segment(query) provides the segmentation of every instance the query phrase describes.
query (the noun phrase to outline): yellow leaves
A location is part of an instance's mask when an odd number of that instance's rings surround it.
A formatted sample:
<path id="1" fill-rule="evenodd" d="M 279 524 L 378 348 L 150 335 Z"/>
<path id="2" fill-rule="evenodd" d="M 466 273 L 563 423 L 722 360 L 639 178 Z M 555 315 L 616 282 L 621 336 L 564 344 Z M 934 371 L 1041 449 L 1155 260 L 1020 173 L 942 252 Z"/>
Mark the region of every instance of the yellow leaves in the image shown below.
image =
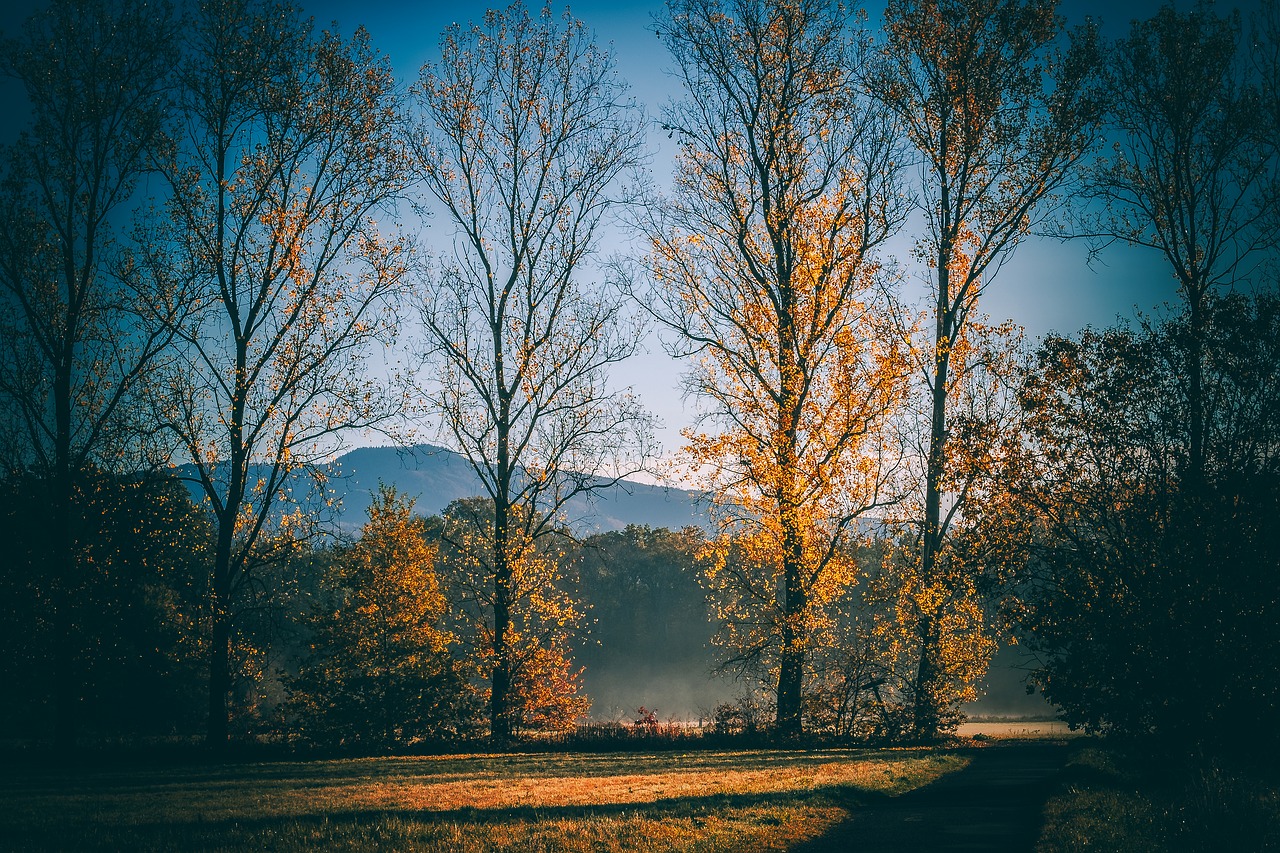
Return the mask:
<path id="1" fill-rule="evenodd" d="M 835 191 L 785 211 L 785 245 L 778 245 L 781 219 L 749 228 L 738 244 L 726 234 L 672 233 L 653 240 L 650 258 L 654 276 L 674 291 L 687 318 L 685 327 L 710 344 L 701 352 L 694 376 L 699 390 L 721 408 L 723 432 L 686 432 L 689 464 L 708 473 L 722 534 L 706 543 L 700 555 L 705 579 L 725 628 L 720 640 L 736 649 L 778 649 L 779 637 L 788 636 L 792 650 L 803 650 L 837 618 L 833 608 L 859 580 L 859 569 L 848 555 L 843 519 L 875 502 L 885 474 L 879 465 L 890 448 L 889 423 L 906 397 L 908 344 L 874 308 L 877 267 L 867 260 L 860 244 L 861 223 Z"/>
<path id="2" fill-rule="evenodd" d="M 360 540 L 329 569 L 325 582 L 332 587 L 350 589 L 350 613 L 345 617 L 356 642 L 369 649 L 389 642 L 399 648 L 416 647 L 438 652 L 452 644 L 454 638 L 438 624 L 448 608 L 435 569 L 437 549 L 425 541 L 425 520 L 412 514 L 413 501 L 401 497 L 392 489 L 383 487 L 368 510 L 369 519 L 363 528 Z"/>
<path id="3" fill-rule="evenodd" d="M 589 701 L 581 692 L 580 672 L 572 667 L 567 647 L 585 619 L 585 608 L 571 592 L 562 571 L 563 555 L 548 539 L 540 543 L 531 539 L 527 507 L 508 506 L 506 527 L 499 531 L 492 502 L 475 499 L 456 503 L 446 512 L 448 551 L 445 564 L 453 588 L 469 590 L 481 606 L 468 615 L 478 640 L 473 664 L 487 678 L 493 678 L 495 668 L 504 665 L 511 680 L 508 713 L 517 725 L 554 729 L 571 725 L 588 707 Z M 499 647 L 497 616 L 499 601 L 507 619 L 501 624 L 502 640 Z"/>

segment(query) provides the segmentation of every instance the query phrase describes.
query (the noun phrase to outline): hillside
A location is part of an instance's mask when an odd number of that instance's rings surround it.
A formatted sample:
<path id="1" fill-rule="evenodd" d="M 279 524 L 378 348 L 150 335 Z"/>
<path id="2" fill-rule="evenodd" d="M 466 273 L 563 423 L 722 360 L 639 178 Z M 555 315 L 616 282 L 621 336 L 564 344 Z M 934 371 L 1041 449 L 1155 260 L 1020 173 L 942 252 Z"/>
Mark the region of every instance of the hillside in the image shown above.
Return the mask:
<path id="1" fill-rule="evenodd" d="M 427 444 L 408 449 L 389 447 L 356 449 L 338 458 L 333 464 L 329 486 L 340 501 L 339 522 L 344 529 L 354 530 L 363 523 L 367 507 L 382 482 L 417 500 L 415 510 L 422 515 L 438 514 L 456 499 L 484 495 L 484 488 L 463 455 Z M 687 526 L 707 526 L 706 506 L 699 502 L 699 492 L 626 481 L 573 501 L 566 508 L 566 522 L 579 535 L 618 530 L 630 524 L 677 530 Z"/>

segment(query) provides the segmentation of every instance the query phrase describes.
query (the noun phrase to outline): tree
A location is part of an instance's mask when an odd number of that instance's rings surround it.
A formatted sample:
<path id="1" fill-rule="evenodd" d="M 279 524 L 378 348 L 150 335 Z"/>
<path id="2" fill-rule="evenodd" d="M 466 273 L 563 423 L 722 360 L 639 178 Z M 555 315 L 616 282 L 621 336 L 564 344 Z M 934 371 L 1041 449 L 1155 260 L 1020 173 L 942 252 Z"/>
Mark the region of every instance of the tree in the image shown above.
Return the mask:
<path id="1" fill-rule="evenodd" d="M 46 560 L 46 483 L 34 475 L 5 478 L 0 486 L 0 534 L 7 548 L 0 570 L 0 678 L 9 687 L 0 720 L 17 737 L 36 740 L 59 734 L 60 714 L 51 712 L 69 695 L 75 715 L 77 735 L 103 739 L 193 732 L 200 719 L 205 603 L 202 569 L 210 542 L 208 523 L 182 484 L 167 474 L 117 475 L 99 471 L 80 471 L 72 509 L 76 518 L 76 573 L 63 577 Z M 69 648 L 76 678 L 70 690 L 58 682 L 65 670 L 53 664 Z M 63 611 L 56 620 L 49 601 L 56 583 Z"/>
<path id="2" fill-rule="evenodd" d="M 1276 663 L 1280 648 L 1275 616 L 1280 603 L 1280 548 L 1270 530 L 1279 507 L 1280 299 L 1273 293 L 1252 297 L 1207 295 L 1199 341 L 1190 336 L 1190 309 L 1162 322 L 1045 339 L 1020 392 L 1028 415 L 1029 455 L 1010 479 L 1015 511 L 1010 518 L 1029 568 L 1021 575 L 1021 637 L 1039 657 L 1033 679 L 1073 725 L 1134 738 L 1159 739 L 1164 750 L 1206 748 L 1212 754 L 1269 754 L 1266 743 L 1275 743 Z M 1203 359 L 1203 470 L 1190 469 L 1192 388 L 1185 378 L 1190 359 Z"/>
<path id="3" fill-rule="evenodd" d="M 1096 238 L 1155 249 L 1168 263 L 1183 301 L 1178 315 L 1163 323 L 1047 342 L 1024 393 L 1038 456 L 1021 507 L 1033 506 L 1044 536 L 1034 549 L 1025 625 L 1043 662 L 1035 677 L 1070 720 L 1085 727 L 1229 749 L 1273 736 L 1258 720 L 1272 699 L 1274 624 L 1276 548 L 1262 530 L 1276 511 L 1274 441 L 1275 297 L 1263 291 L 1254 298 L 1221 295 L 1253 284 L 1274 250 L 1280 201 L 1274 117 L 1267 95 L 1275 53 L 1264 9 L 1250 63 L 1240 54 L 1240 16 L 1219 17 L 1204 2 L 1184 14 L 1167 5 L 1132 29 L 1109 53 L 1110 125 L 1117 139 L 1113 153 L 1091 173 L 1088 199 L 1103 209 L 1087 221 Z M 1090 637 L 1114 659 L 1105 664 L 1071 634 Z"/>
<path id="4" fill-rule="evenodd" d="M 1272 128 L 1270 138 L 1274 146 L 1280 145 L 1275 129 L 1280 128 L 1280 4 L 1273 0 L 1263 0 L 1253 19 L 1253 35 L 1250 53 L 1253 58 L 1254 67 L 1259 77 L 1258 89 L 1263 98 L 1263 108 Z"/>
<path id="5" fill-rule="evenodd" d="M 437 547 L 426 542 L 426 520 L 412 514 L 413 503 L 384 485 L 368 510 L 368 519 L 357 542 L 334 557 L 320 582 L 321 597 L 305 621 L 311 631 L 310 652 L 295 677 L 288 679 L 289 704 L 304 735 L 319 742 L 388 746 L 463 734 L 468 730 L 467 678 L 451 653 L 457 639 L 444 627 L 449 607 L 437 570 Z"/>
<path id="6" fill-rule="evenodd" d="M 960 354 L 980 298 L 1004 262 L 1052 206 L 1053 193 L 1074 176 L 1074 168 L 1090 150 L 1101 104 L 1095 84 L 1098 60 L 1094 35 L 1089 29 L 1075 34 L 1065 54 L 1057 49 L 1064 25 L 1051 0 L 891 0 L 886 9 L 883 65 L 873 88 L 898 116 L 920 158 L 919 209 L 927 229 L 917 244 L 916 255 L 926 264 L 932 334 L 922 345 L 927 434 L 921 499 L 918 571 L 922 593 L 906 606 L 918 608 L 919 655 L 914 688 L 914 730 L 919 737 L 935 737 L 943 710 L 940 624 L 948 618 L 935 606 L 948 599 L 947 585 L 965 582 L 946 552 L 951 520 L 964 517 L 960 494 L 947 492 L 956 446 L 949 424 L 955 389 L 968 368 Z"/>
<path id="7" fill-rule="evenodd" d="M 947 497 L 940 509 L 940 524 L 946 538 L 931 573 L 923 572 L 919 531 L 922 504 L 912 500 L 894 516 L 882 552 L 884 565 L 872 576 L 868 600 L 875 627 L 872 632 L 885 650 L 886 685 L 880 691 L 887 718 L 892 717 L 889 734 L 928 738 L 932 735 L 916 727 L 916 716 L 923 707 L 936 730 L 949 730 L 963 720 L 960 705 L 978 699 L 977 687 L 997 649 L 1003 626 L 996 620 L 1001 579 L 1008 568 L 997 556 L 1004 550 L 999 538 L 1007 533 L 1001 522 L 1004 470 L 1016 448 L 1009 443 L 1020 434 L 1021 415 L 1015 393 L 1024 355 L 1020 329 L 1010 321 L 996 326 L 985 317 L 970 316 L 948 350 L 947 465 L 938 489 Z M 902 433 L 911 458 L 906 479 L 917 484 L 925 483 L 932 423 L 928 415 L 932 395 L 920 394 L 915 399 L 927 405 L 904 419 Z M 927 339 L 915 348 L 915 376 L 927 385 L 932 365 L 932 344 Z M 920 680 L 920 657 L 930 652 L 930 679 Z"/>
<path id="8" fill-rule="evenodd" d="M 255 582 L 255 567 L 308 519 L 289 512 L 288 475 L 300 471 L 320 477 L 316 463 L 330 455 L 346 430 L 382 423 L 399 404 L 368 376 L 368 356 L 395 334 L 394 302 L 404 275 L 404 246 L 379 234 L 375 216 L 402 188 L 396 142 L 398 104 L 388 61 L 370 48 L 367 32 L 359 29 L 349 43 L 330 33 L 316 35 L 292 7 L 248 0 L 208 0 L 188 25 L 176 146 L 161 164 L 171 192 L 168 222 L 156 223 L 147 268 L 157 280 L 177 280 L 189 295 L 190 318 L 175 330 L 181 357 L 175 369 L 156 376 L 157 419 L 177 437 L 191 461 L 190 474 L 209 503 L 217 528 L 212 565 L 212 625 L 208 741 L 216 747 L 227 742 L 232 640 L 236 631 L 236 610 L 245 597 L 270 594 Z"/>
<path id="9" fill-rule="evenodd" d="M 430 393 L 446 434 L 469 460 L 493 504 L 489 530 L 475 540 L 482 549 L 493 619 L 489 662 L 491 735 L 500 743 L 511 736 L 513 679 L 516 669 L 512 639 L 520 561 L 553 526 L 570 497 L 610 485 L 642 464 L 650 442 L 650 419 L 630 394 L 609 389 L 607 369 L 637 350 L 640 328 L 624 314 L 623 301 L 603 288 L 583 286 L 579 280 L 622 178 L 637 164 L 643 136 L 640 112 L 627 102 L 611 56 L 594 45 L 582 23 L 567 16 L 557 21 L 548 6 L 535 16 L 519 2 L 465 30 L 455 25 L 441 36 L 442 59 L 425 67 L 415 89 L 423 119 L 414 136 L 416 172 L 426 193 L 456 232 L 451 250 L 442 257 L 423 303 L 422 315 L 437 381 Z"/>
<path id="10" fill-rule="evenodd" d="M 438 534 L 443 547 L 442 568 L 450 601 L 455 603 L 454 622 L 465 656 L 479 673 L 489 676 L 491 686 L 489 706 L 492 713 L 492 685 L 499 645 L 496 639 L 500 628 L 508 682 L 504 699 L 505 738 L 510 738 L 522 729 L 542 731 L 570 729 L 588 710 L 591 702 L 582 692 L 582 669 L 574 664 L 571 652 L 585 622 L 585 610 L 578 592 L 577 578 L 566 556 L 567 537 L 561 530 L 522 518 L 523 507 L 513 507 L 502 553 L 494 543 L 496 502 L 482 497 L 453 501 L 444 512 Z M 500 587 L 494 584 L 499 561 L 504 565 L 505 583 Z M 535 538 L 528 531 L 541 530 Z"/>
<path id="11" fill-rule="evenodd" d="M 80 525 L 76 516 L 77 492 L 94 467 L 121 472 L 146 463 L 148 429 L 133 421 L 140 380 L 163 350 L 168 338 L 163 327 L 139 322 L 139 315 L 175 316 L 182 306 L 170 291 L 150 289 L 135 273 L 128 239 L 120 239 L 120 219 L 148 165 L 148 154 L 159 138 L 175 44 L 171 10 L 167 3 L 54 2 L 27 22 L 24 36 L 4 43 L 3 68 L 23 84 L 32 112 L 30 125 L 0 156 L 0 412 L 0 451 L 6 476 L 29 470 L 40 478 L 48 511 L 41 551 L 51 570 L 50 618 L 54 621 L 57 740 L 74 740 L 78 650 L 71 647 L 71 592 L 81 581 Z"/>
<path id="12" fill-rule="evenodd" d="M 861 46 L 848 38 L 850 15 L 840 6 L 814 0 L 671 4 L 658 33 L 671 52 L 688 99 L 668 108 L 664 121 L 680 141 L 673 196 L 654 200 L 642 227 L 649 241 L 651 290 L 638 296 L 670 332 L 672 354 L 697 358 L 684 381 L 706 403 L 716 430 L 687 433 L 689 461 L 708 472 L 719 515 L 719 533 L 705 551 L 707 577 L 725 625 L 726 665 L 760 674 L 777 690 L 777 729 L 784 738 L 800 734 L 806 656 L 831 600 L 856 577 L 841 545 L 858 534 L 858 518 L 890 498 L 885 489 L 895 456 L 886 434 L 888 417 L 902 399 L 903 353 L 876 300 L 882 275 L 873 253 L 902 222 L 893 129 L 883 112 L 858 94 Z"/>
<path id="13" fill-rule="evenodd" d="M 1213 290 L 1244 281 L 1263 252 L 1277 245 L 1277 217 L 1280 213 L 1280 188 L 1275 123 L 1251 70 L 1239 53 L 1241 23 L 1237 12 L 1220 19 L 1209 2 L 1202 2 L 1184 14 L 1165 4 L 1149 21 L 1135 21 L 1129 37 L 1116 44 L 1108 55 L 1110 99 L 1108 123 L 1118 138 L 1113 154 L 1091 174 L 1090 198 L 1104 208 L 1090 223 L 1098 236 L 1154 249 L 1167 259 L 1187 308 L 1193 356 L 1188 364 L 1190 451 L 1187 461 L 1194 475 L 1204 466 L 1204 360 L 1195 354 L 1205 333 L 1207 303 Z M 1258 51 L 1262 74 L 1267 74 L 1266 47 Z"/>

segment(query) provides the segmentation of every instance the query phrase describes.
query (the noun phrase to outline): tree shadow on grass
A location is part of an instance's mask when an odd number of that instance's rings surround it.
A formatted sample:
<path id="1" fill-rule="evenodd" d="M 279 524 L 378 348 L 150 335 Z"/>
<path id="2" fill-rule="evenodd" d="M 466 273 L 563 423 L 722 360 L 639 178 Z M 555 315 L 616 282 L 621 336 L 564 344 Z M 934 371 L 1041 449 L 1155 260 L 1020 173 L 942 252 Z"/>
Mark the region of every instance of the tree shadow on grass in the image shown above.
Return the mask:
<path id="1" fill-rule="evenodd" d="M 757 829 L 771 840 L 765 848 L 810 853 L 851 850 L 1030 849 L 1038 835 L 1042 808 L 1067 752 L 1062 743 L 1028 742 L 957 750 L 971 759 L 970 765 L 925 787 L 897 796 L 846 784 L 783 792 L 727 793 L 661 798 L 654 801 L 540 806 L 463 807 L 446 809 L 356 808 L 342 811 L 208 819 L 194 811 L 166 814 L 163 820 L 96 819 L 92 811 L 58 820 L 35 820 L 20 828 L 0 826 L 0 848 L 26 850 L 218 850 L 395 849 L 449 850 L 450 833 L 516 839 L 507 849 L 524 849 L 518 839 L 527 839 L 529 849 L 560 850 L 555 841 L 578 833 L 635 834 L 657 829 L 696 834 L 707 826 L 733 824 L 731 835 L 751 836 Z M 806 832 L 786 822 L 800 810 L 846 816 L 817 839 L 801 841 Z M 261 767 L 253 775 L 273 782 L 255 794 L 268 800 L 289 781 L 281 769 Z M 774 763 L 773 757 L 747 754 L 735 766 Z M 387 781 L 412 784 L 414 773 L 390 772 Z M 793 754 L 785 760 L 804 767 L 804 757 Z M 830 754 L 815 753 L 814 759 L 830 760 Z M 384 769 L 405 770 L 392 761 Z M 606 849 L 631 849 L 624 843 Z M 748 842 L 741 849 L 761 849 Z M 353 773 L 367 781 L 369 773 Z"/>
<path id="2" fill-rule="evenodd" d="M 1032 851 L 1042 829 L 1044 804 L 1058 786 L 1068 753 L 1067 742 L 1059 740 L 1002 741 L 966 751 L 972 761 L 963 769 L 910 792 L 849 808 L 849 817 L 817 839 L 794 846 L 791 853 L 821 853 L 852 850 L 865 851 L 925 850 L 930 851 Z"/>
<path id="3" fill-rule="evenodd" d="M 464 807 L 440 810 L 405 809 L 362 809 L 263 817 L 206 819 L 199 814 L 160 821 L 118 821 L 70 820 L 34 827 L 19 835 L 8 835 L 0 826 L 0 848 L 19 850 L 307 850 L 335 846 L 345 849 L 444 849 L 450 832 L 472 832 L 481 836 L 495 828 L 506 839 L 526 837 L 544 840 L 536 849 L 558 849 L 544 843 L 556 833 L 574 833 L 576 826 L 587 832 L 594 826 L 634 823 L 641 829 L 652 822 L 671 824 L 683 821 L 692 833 L 711 821 L 735 821 L 742 830 L 753 825 L 771 827 L 774 837 L 786 837 L 785 816 L 789 810 L 811 807 L 821 809 L 878 809 L 892 800 L 886 793 L 843 786 L 829 786 L 794 792 L 728 793 L 659 799 L 655 801 L 553 806 Z M 789 843 L 768 847 L 785 850 Z"/>

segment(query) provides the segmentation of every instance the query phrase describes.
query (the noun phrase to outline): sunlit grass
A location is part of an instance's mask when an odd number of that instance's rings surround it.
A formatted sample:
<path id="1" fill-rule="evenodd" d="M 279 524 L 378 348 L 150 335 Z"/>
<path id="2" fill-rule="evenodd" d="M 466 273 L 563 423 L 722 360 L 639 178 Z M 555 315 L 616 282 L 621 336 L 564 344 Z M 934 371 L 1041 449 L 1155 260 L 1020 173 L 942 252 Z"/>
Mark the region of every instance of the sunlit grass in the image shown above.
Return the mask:
<path id="1" fill-rule="evenodd" d="M 969 759 L 948 750 L 908 749 L 900 750 L 759 751 L 594 755 L 556 754 L 364 759 L 76 772 L 58 768 L 9 770 L 0 784 L 0 849 L 238 850 L 377 849 L 440 851 L 626 851 L 780 850 L 824 832 L 866 801 L 908 791 L 964 766 Z"/>

